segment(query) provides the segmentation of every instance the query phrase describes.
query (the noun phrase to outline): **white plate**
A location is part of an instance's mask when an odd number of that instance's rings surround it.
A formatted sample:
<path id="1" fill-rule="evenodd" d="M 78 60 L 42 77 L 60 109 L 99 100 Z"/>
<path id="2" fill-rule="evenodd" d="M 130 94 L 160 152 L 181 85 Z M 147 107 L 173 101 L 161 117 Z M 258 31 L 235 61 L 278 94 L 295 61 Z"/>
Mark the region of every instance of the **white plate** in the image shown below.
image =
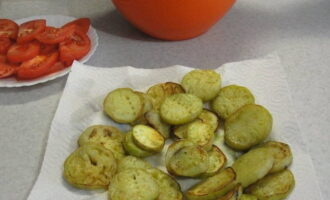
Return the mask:
<path id="1" fill-rule="evenodd" d="M 21 81 L 17 81 L 16 79 L 11 77 L 9 78 L 4 79 L 0 79 L 0 87 L 18 87 L 29 86 L 37 84 L 46 82 L 61 77 L 65 75 L 71 71 L 71 67 L 68 67 L 58 72 L 32 80 Z M 38 19 L 45 19 L 48 26 L 60 27 L 68 22 L 69 22 L 76 19 L 76 18 L 68 16 L 56 15 L 43 15 L 41 16 L 34 16 L 17 20 L 14 21 L 18 24 L 21 24 L 28 21 Z M 95 29 L 91 26 L 87 34 L 88 34 L 89 37 L 91 41 L 91 49 L 87 55 L 81 59 L 80 58 L 79 62 L 83 63 L 87 62 L 94 53 L 98 45 L 98 36 Z"/>

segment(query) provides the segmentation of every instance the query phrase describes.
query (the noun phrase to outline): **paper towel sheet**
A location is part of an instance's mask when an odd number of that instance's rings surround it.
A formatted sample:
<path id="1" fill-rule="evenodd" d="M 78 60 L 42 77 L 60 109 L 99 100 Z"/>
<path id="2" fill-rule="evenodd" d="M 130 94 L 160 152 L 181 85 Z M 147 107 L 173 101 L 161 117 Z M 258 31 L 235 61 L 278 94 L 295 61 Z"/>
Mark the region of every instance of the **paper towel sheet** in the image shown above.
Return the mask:
<path id="1" fill-rule="evenodd" d="M 81 200 L 104 200 L 108 198 L 106 192 L 98 191 L 84 191 L 72 187 L 65 182 L 62 176 L 64 159 L 77 148 L 77 140 L 81 132 L 87 127 L 94 124 L 101 124 L 114 125 L 126 132 L 130 126 L 116 124 L 102 113 L 102 102 L 108 92 L 120 87 L 129 87 L 137 90 L 144 91 L 154 84 L 168 81 L 179 82 L 183 76 L 193 68 L 181 66 L 174 66 L 158 69 L 139 69 L 127 66 L 127 67 L 104 68 L 88 66 L 76 62 L 74 63 L 57 110 L 51 126 L 45 155 L 41 170 L 36 182 L 27 200 L 56 200 L 60 199 Z M 295 158 L 291 167 L 296 179 L 296 186 L 288 200 L 301 200 L 322 199 L 311 159 L 305 146 L 294 114 L 286 79 L 285 73 L 279 59 L 275 54 L 264 58 L 226 64 L 215 70 L 222 75 L 223 85 L 236 84 L 248 87 L 254 95 L 257 103 L 263 105 L 272 113 L 274 123 L 271 138 L 290 144 Z M 153 165 L 164 170 L 163 159 L 166 147 L 161 154 L 148 158 Z M 187 179 L 180 179 L 179 181 L 184 191 L 197 180 Z"/>

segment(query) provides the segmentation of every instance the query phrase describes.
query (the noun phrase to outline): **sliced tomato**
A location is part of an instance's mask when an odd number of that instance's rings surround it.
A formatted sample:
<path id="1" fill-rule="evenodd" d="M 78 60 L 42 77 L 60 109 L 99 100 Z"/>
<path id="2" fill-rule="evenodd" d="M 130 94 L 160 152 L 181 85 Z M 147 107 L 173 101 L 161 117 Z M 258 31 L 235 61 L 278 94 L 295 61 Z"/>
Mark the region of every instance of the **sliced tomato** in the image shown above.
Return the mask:
<path id="1" fill-rule="evenodd" d="M 6 63 L 7 58 L 6 55 L 2 54 L 0 54 L 0 63 Z"/>
<path id="2" fill-rule="evenodd" d="M 64 64 L 69 65 L 71 65 L 74 60 L 78 60 L 82 58 L 90 51 L 91 47 L 91 42 L 88 36 L 84 33 L 80 31 L 76 30 L 75 31 L 73 35 L 70 39 L 66 40 L 59 45 L 60 59 Z"/>
<path id="3" fill-rule="evenodd" d="M 41 43 L 40 46 L 40 54 L 47 54 L 51 53 L 55 51 L 58 51 L 58 44 L 45 44 Z"/>
<path id="4" fill-rule="evenodd" d="M 77 30 L 78 28 L 78 31 L 80 31 L 84 33 L 87 33 L 91 24 L 91 22 L 89 18 L 81 18 L 77 19 L 68 23 L 61 27 L 66 27 L 74 25 Z"/>
<path id="5" fill-rule="evenodd" d="M 17 63 L 29 60 L 38 55 L 40 50 L 40 43 L 35 41 L 32 42 L 20 44 L 15 44 L 10 47 L 7 53 L 7 57 L 9 61 L 13 63 Z"/>
<path id="6" fill-rule="evenodd" d="M 49 70 L 47 74 L 49 74 L 57 72 L 63 70 L 65 68 L 66 68 L 64 64 L 60 61 L 57 62 L 49 68 Z"/>
<path id="7" fill-rule="evenodd" d="M 0 37 L 0 54 L 6 54 L 9 48 L 13 43 L 9 38 L 4 37 Z"/>
<path id="8" fill-rule="evenodd" d="M 18 26 L 14 21 L 7 19 L 0 19 L 0 37 L 7 37 L 12 39 L 16 39 L 17 38 L 18 30 Z"/>
<path id="9" fill-rule="evenodd" d="M 61 28 L 50 27 L 46 27 L 44 32 L 36 36 L 36 39 L 41 42 L 45 44 L 56 44 L 61 42 L 69 38 L 73 35 L 75 29 L 76 28 L 72 26 L 69 26 Z"/>
<path id="10" fill-rule="evenodd" d="M 19 43 L 23 43 L 28 42 L 34 40 L 36 36 L 44 31 L 46 27 L 46 20 L 40 19 L 39 20 L 35 20 L 27 22 L 24 23 L 19 26 L 17 41 Z"/>
<path id="11" fill-rule="evenodd" d="M 14 67 L 6 63 L 1 63 L 0 61 L 0 79 L 3 78 L 5 78 L 10 76 L 14 74 L 15 74 L 17 68 Z"/>
<path id="12" fill-rule="evenodd" d="M 57 62 L 58 56 L 58 52 L 53 52 L 53 53 L 46 55 L 39 55 L 35 57 L 30 60 L 23 62 L 18 69 L 16 76 L 17 79 L 20 80 L 34 79 L 45 75 L 49 72 L 51 66 L 55 64 Z"/>

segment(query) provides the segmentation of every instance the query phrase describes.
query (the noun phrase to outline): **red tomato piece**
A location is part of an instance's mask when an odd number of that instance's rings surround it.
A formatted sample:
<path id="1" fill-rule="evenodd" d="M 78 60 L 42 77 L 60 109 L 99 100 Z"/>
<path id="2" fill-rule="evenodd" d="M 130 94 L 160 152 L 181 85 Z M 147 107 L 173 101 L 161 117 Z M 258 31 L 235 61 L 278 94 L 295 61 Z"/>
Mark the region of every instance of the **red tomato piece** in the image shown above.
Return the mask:
<path id="1" fill-rule="evenodd" d="M 61 27 L 66 27 L 74 25 L 77 30 L 78 28 L 78 31 L 80 31 L 84 33 L 87 33 L 91 24 L 91 22 L 89 18 L 81 18 L 74 20 L 68 23 Z"/>
<path id="2" fill-rule="evenodd" d="M 49 68 L 49 70 L 47 74 L 49 74 L 57 72 L 63 70 L 65 68 L 66 68 L 64 64 L 60 61 L 57 62 Z"/>
<path id="3" fill-rule="evenodd" d="M 76 30 L 71 38 L 61 43 L 60 44 L 59 48 L 60 56 L 60 60 L 65 63 L 63 64 L 70 65 L 71 65 L 74 60 L 78 60 L 82 58 L 90 51 L 91 47 L 91 42 L 88 36 L 84 33 L 77 30 Z"/>
<path id="4" fill-rule="evenodd" d="M 13 42 L 8 38 L 4 37 L 0 37 L 0 54 L 6 54 L 9 48 L 12 44 Z"/>
<path id="5" fill-rule="evenodd" d="M 40 46 L 40 52 L 38 53 L 43 54 L 47 54 L 51 53 L 55 51 L 58 51 L 58 44 L 45 44 L 41 43 Z"/>
<path id="6" fill-rule="evenodd" d="M 46 20 L 41 19 L 39 20 L 35 20 L 27 22 L 24 23 L 19 26 L 17 41 L 19 43 L 23 43 L 31 41 L 38 35 L 44 31 L 46 27 Z"/>
<path id="7" fill-rule="evenodd" d="M 18 26 L 14 21 L 7 19 L 0 19 L 0 37 L 7 37 L 12 39 L 16 39 L 17 38 L 18 30 Z"/>
<path id="8" fill-rule="evenodd" d="M 15 74 L 16 70 L 16 68 L 6 63 L 1 63 L 0 61 L 0 79 L 3 78 L 9 77 L 10 76 L 14 74 Z"/>
<path id="9" fill-rule="evenodd" d="M 50 27 L 46 27 L 44 32 L 36 36 L 36 39 L 42 43 L 47 44 L 56 44 L 61 42 L 69 38 L 73 35 L 75 29 L 73 26 L 69 26 L 67 27 L 60 28 Z"/>
<path id="10" fill-rule="evenodd" d="M 6 55 L 0 54 L 0 63 L 6 63 L 7 58 Z"/>
<path id="11" fill-rule="evenodd" d="M 16 78 L 19 80 L 26 80 L 38 78 L 45 75 L 49 72 L 51 66 L 55 64 L 58 58 L 58 52 L 53 52 L 53 53 L 46 55 L 39 55 L 29 60 L 22 63 L 18 69 L 17 73 L 16 74 Z"/>
<path id="12" fill-rule="evenodd" d="M 7 57 L 9 61 L 13 63 L 17 63 L 29 60 L 38 55 L 40 50 L 40 45 L 38 42 L 34 41 L 32 42 L 20 44 L 15 44 L 10 47 L 7 53 Z"/>

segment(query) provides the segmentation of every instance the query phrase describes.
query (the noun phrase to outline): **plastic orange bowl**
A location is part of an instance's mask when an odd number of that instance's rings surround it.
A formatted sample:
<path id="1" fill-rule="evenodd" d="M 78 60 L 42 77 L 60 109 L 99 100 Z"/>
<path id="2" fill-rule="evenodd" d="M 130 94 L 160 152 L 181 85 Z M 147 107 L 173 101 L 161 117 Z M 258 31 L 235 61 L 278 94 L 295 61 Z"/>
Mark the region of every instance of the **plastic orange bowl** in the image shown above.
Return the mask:
<path id="1" fill-rule="evenodd" d="M 112 0 L 119 11 L 128 21 L 142 31 L 154 37 L 167 40 L 182 40 L 195 37 L 204 33 L 226 14 L 227 11 L 232 7 L 236 0 Z"/>

